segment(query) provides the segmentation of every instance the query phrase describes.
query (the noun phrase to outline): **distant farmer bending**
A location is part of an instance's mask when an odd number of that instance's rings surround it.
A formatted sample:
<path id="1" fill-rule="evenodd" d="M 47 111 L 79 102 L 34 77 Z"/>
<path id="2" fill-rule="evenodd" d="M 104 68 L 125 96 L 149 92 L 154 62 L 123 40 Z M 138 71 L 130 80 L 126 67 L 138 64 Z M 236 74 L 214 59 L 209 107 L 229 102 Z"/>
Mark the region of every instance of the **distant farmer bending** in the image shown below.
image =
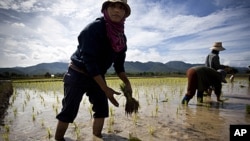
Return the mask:
<path id="1" fill-rule="evenodd" d="M 220 99 L 222 86 L 221 82 L 227 83 L 226 82 L 225 77 L 226 75 L 224 71 L 217 72 L 217 71 L 211 68 L 202 66 L 195 66 L 197 67 L 193 67 L 187 70 L 187 75 L 188 81 L 187 92 L 184 97 L 182 101 L 182 104 L 188 104 L 191 98 L 192 99 L 195 94 L 195 93 L 197 89 L 197 98 L 198 102 L 203 102 L 203 92 L 205 91 L 212 86 L 214 89 L 215 94 L 217 97 L 217 101 L 223 101 Z"/>

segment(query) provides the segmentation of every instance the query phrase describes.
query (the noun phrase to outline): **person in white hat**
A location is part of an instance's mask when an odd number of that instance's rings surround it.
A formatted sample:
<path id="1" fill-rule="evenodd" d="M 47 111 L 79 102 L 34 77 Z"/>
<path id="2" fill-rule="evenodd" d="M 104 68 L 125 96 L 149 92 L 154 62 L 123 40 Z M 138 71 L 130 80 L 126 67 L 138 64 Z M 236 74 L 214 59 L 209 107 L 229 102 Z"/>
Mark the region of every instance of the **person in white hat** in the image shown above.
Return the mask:
<path id="1" fill-rule="evenodd" d="M 207 55 L 205 63 L 205 66 L 208 67 L 212 68 L 216 70 L 223 69 L 224 69 L 228 66 L 222 65 L 220 63 L 219 52 L 224 50 L 226 49 L 222 46 L 222 42 L 215 42 L 213 46 L 210 49 L 212 50 L 210 54 Z"/>
<path id="2" fill-rule="evenodd" d="M 101 11 L 104 15 L 92 22 L 83 29 L 78 37 L 78 45 L 75 52 L 72 55 L 68 70 L 63 79 L 64 83 L 64 97 L 62 101 L 63 107 L 56 117 L 58 120 L 55 136 L 55 140 L 60 141 L 65 140 L 64 137 L 69 124 L 73 122 L 77 115 L 80 103 L 84 94 L 86 93 L 92 106 L 93 114 L 93 124 L 92 128 L 93 138 L 94 141 L 102 141 L 102 131 L 104 123 L 104 119 L 109 116 L 109 110 L 108 99 L 114 106 L 118 107 L 119 104 L 114 97 L 114 94 L 121 94 L 108 86 L 105 79 L 105 75 L 108 69 L 113 65 L 115 71 L 118 76 L 125 84 L 125 90 L 132 95 L 132 90 L 130 82 L 125 73 L 124 65 L 127 48 L 126 39 L 124 32 L 124 27 L 125 19 L 130 15 L 131 11 L 129 5 L 127 4 L 127 0 L 106 0 L 102 5 Z"/>
<path id="3" fill-rule="evenodd" d="M 206 58 L 205 65 L 205 66 L 213 69 L 217 71 L 227 71 L 228 66 L 224 65 L 223 66 L 220 62 L 219 52 L 222 51 L 223 51 L 226 49 L 222 46 L 222 42 L 215 42 L 213 46 L 209 49 L 211 49 L 211 53 L 208 54 Z M 206 92 L 209 96 L 211 95 L 212 91 L 213 88 L 209 88 Z"/>

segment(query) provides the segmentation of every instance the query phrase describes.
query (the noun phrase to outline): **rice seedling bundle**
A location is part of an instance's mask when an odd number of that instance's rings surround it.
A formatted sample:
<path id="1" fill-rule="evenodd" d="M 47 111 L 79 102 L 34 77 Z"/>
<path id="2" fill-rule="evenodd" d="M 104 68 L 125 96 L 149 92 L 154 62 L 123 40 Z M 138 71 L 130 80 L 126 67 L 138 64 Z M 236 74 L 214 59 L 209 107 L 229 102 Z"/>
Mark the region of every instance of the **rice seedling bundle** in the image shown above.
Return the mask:
<path id="1" fill-rule="evenodd" d="M 125 110 L 125 114 L 127 115 L 131 115 L 133 113 L 138 113 L 139 105 L 139 101 L 138 101 L 134 98 L 133 98 L 131 93 L 130 95 L 130 93 L 126 91 L 125 86 L 125 85 L 123 82 L 120 86 L 120 88 L 124 95 L 126 99 Z"/>

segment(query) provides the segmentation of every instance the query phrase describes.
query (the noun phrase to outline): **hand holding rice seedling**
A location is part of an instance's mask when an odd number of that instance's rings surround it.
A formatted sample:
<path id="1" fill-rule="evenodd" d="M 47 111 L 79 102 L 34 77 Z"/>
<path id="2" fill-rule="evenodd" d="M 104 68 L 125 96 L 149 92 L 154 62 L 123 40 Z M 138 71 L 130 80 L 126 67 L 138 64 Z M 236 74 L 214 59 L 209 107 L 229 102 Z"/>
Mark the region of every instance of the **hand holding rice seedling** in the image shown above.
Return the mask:
<path id="1" fill-rule="evenodd" d="M 131 115 L 133 113 L 138 113 L 139 103 L 139 101 L 138 101 L 132 97 L 132 93 L 127 91 L 126 88 L 125 84 L 123 82 L 120 86 L 120 88 L 126 98 L 125 111 L 126 115 Z"/>

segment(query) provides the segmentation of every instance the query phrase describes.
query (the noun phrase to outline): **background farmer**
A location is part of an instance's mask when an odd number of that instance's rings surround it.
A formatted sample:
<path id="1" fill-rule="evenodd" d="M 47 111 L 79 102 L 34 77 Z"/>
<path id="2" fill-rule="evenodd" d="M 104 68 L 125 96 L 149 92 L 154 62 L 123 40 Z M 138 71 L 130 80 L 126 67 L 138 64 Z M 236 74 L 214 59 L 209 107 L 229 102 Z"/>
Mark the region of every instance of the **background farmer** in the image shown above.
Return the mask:
<path id="1" fill-rule="evenodd" d="M 217 70 L 221 71 L 225 71 L 225 73 L 229 71 L 229 67 L 225 65 L 223 65 L 220 63 L 220 59 L 219 55 L 220 51 L 224 51 L 226 49 L 222 46 L 222 42 L 215 42 L 213 46 L 209 49 L 211 49 L 211 52 L 207 55 L 205 63 L 205 66 L 208 67 L 215 69 L 217 72 Z M 208 95 L 211 95 L 213 87 L 212 89 L 212 87 L 207 90 L 206 89 L 206 93 L 208 93 Z"/>
<path id="2" fill-rule="evenodd" d="M 224 50 L 226 49 L 222 46 L 222 42 L 215 42 L 213 46 L 209 49 L 211 49 L 211 53 L 208 54 L 206 58 L 205 65 L 207 67 L 209 67 L 215 69 L 215 70 L 224 69 L 229 66 L 222 65 L 220 62 L 219 52 Z"/>
<path id="3" fill-rule="evenodd" d="M 221 101 L 220 98 L 222 86 L 221 82 L 226 82 L 225 79 L 226 74 L 222 71 L 218 72 L 215 70 L 211 68 L 202 66 L 195 66 L 197 67 L 192 67 L 188 69 L 186 74 L 187 74 L 188 81 L 187 92 L 184 97 L 182 101 L 182 104 L 188 104 L 191 98 L 192 99 L 195 94 L 195 93 L 197 89 L 197 98 L 198 102 L 203 102 L 203 92 L 209 88 L 211 85 L 214 89 L 215 94 L 217 97 L 217 101 Z"/>
<path id="4" fill-rule="evenodd" d="M 104 119 L 109 116 L 108 99 L 118 108 L 119 104 L 112 95 L 119 93 L 106 85 L 105 76 L 106 71 L 113 65 L 116 72 L 119 77 L 125 84 L 126 91 L 132 93 L 131 85 L 125 73 L 124 65 L 127 47 L 126 42 L 126 38 L 124 32 L 124 24 L 125 20 L 130 14 L 131 10 L 126 0 L 108 0 L 103 3 L 101 11 L 103 13 L 103 17 L 98 18 L 83 29 L 83 30 L 78 37 L 79 44 L 75 52 L 71 57 L 71 62 L 69 65 L 68 71 L 64 77 L 64 97 L 62 101 L 63 106 L 61 112 L 57 115 L 58 123 L 55 135 L 55 140 L 64 140 L 64 135 L 68 127 L 69 123 L 72 123 L 77 115 L 81 100 L 84 93 L 89 97 L 89 100 L 93 105 L 94 118 L 93 123 L 93 140 L 102 140 L 102 131 L 104 123 Z"/>

